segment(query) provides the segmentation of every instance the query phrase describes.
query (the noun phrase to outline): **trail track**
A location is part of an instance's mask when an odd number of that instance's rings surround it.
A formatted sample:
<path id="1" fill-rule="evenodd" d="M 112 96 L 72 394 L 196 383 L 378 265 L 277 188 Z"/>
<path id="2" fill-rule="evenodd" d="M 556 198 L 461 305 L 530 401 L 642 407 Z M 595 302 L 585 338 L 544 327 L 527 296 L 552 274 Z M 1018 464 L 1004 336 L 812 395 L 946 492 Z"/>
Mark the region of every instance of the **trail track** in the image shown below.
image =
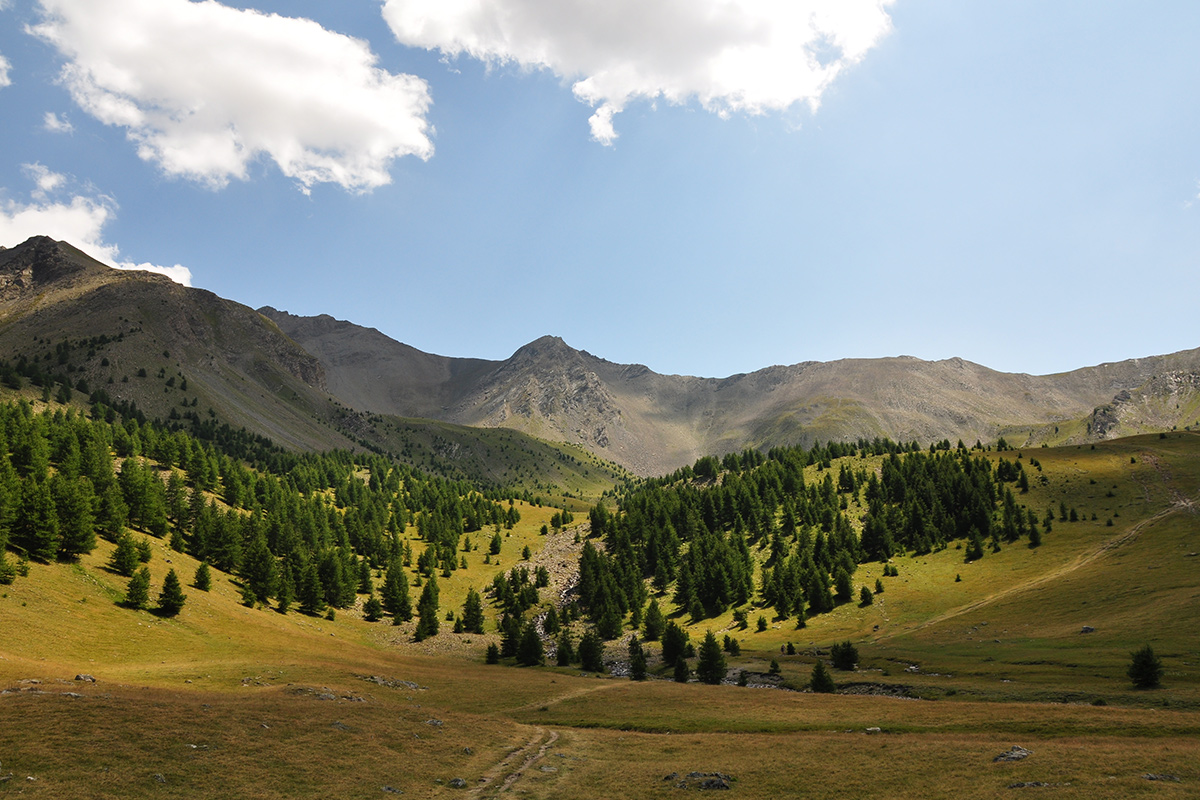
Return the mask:
<path id="1" fill-rule="evenodd" d="M 506 792 L 522 777 L 525 771 L 531 768 L 544 757 L 548 749 L 558 741 L 559 735 L 557 731 L 547 729 L 539 726 L 535 728 L 536 733 L 525 745 L 514 750 L 481 778 L 479 785 L 472 790 L 471 796 L 476 797 L 488 796 L 494 797 Z M 497 787 L 496 782 L 503 775 L 503 780 Z"/>

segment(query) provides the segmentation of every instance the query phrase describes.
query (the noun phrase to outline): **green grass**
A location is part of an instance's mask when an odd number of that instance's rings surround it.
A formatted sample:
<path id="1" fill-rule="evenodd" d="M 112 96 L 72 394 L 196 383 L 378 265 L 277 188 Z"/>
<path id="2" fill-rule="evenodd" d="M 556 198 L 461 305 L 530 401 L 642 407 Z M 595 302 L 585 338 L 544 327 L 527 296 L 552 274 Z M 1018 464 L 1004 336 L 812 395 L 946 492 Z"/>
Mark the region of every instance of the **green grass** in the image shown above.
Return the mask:
<path id="1" fill-rule="evenodd" d="M 1041 462 L 1047 481 L 1019 498 L 1040 513 L 1061 501 L 1086 513 L 1086 522 L 1056 523 L 1040 549 L 1014 544 L 967 565 L 957 549 L 893 560 L 899 571 L 871 607 L 844 606 L 797 631 L 789 620 L 760 633 L 739 632 L 744 654 L 730 663 L 762 671 L 773 656 L 792 685 L 805 683 L 814 658 L 832 643 L 851 638 L 860 650 L 860 670 L 834 673 L 835 681 L 900 685 L 926 700 L 804 693 L 580 676 L 577 670 L 484 666 L 481 656 L 487 637 L 442 634 L 418 645 L 387 622 L 368 625 L 346 610 L 333 621 L 241 607 L 236 586 L 219 572 L 208 595 L 187 586 L 188 602 L 178 618 L 167 620 L 114 605 L 126 582 L 104 569 L 109 543 L 76 564 L 34 565 L 29 576 L 0 589 L 0 688 L 18 690 L 0 697 L 0 777 L 0 793 L 36 797 L 386 797 L 385 784 L 414 797 L 456 796 L 445 782 L 462 776 L 469 796 L 496 797 L 509 773 L 522 773 L 506 792 L 532 798 L 677 797 L 669 772 L 718 771 L 735 776 L 733 795 L 751 798 L 794 796 L 896 798 L 1008 796 L 1010 783 L 1040 781 L 1057 786 L 1029 791 L 1069 798 L 1194 797 L 1200 778 L 1200 643 L 1194 624 L 1200 591 L 1200 519 L 1194 512 L 1200 481 L 1200 436 L 1178 432 L 1089 446 L 1023 451 Z M 537 532 L 553 509 L 523 506 L 521 522 L 504 543 L 498 566 L 481 564 L 490 530 L 471 536 L 481 547 L 442 587 L 443 609 L 460 606 L 468 585 L 482 586 L 499 569 L 510 569 L 527 543 L 536 554 L 547 540 Z M 1150 642 L 1168 667 L 1161 690 L 1135 691 L 1124 674 L 1130 652 Z M 170 565 L 189 581 L 196 562 L 154 543 L 154 593 Z M 991 759 L 1016 743 L 1034 751 L 1026 761 L 999 765 Z M 372 675 L 415 682 L 422 688 L 388 687 L 361 680 Z M 693 635 L 728 627 L 729 615 L 694 626 Z M 861 566 L 855 582 L 872 584 L 882 565 Z M 1175 775 L 1179 783 L 1145 781 L 1146 773 Z M 801 648 L 795 657 L 778 654 L 789 639 Z M 71 681 L 78 672 L 94 674 L 96 684 Z"/>

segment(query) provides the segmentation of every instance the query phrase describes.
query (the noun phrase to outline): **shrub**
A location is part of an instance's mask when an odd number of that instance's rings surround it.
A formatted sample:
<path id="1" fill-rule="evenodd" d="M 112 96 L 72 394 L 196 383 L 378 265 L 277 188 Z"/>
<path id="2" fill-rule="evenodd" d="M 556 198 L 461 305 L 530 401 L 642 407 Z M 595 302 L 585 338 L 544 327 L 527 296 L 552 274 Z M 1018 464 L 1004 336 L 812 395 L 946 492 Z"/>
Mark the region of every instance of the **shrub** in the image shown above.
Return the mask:
<path id="1" fill-rule="evenodd" d="M 831 648 L 831 661 L 834 667 L 838 669 L 847 671 L 855 669 L 858 659 L 858 651 L 850 641 L 843 641 L 845 642 L 834 644 Z"/>

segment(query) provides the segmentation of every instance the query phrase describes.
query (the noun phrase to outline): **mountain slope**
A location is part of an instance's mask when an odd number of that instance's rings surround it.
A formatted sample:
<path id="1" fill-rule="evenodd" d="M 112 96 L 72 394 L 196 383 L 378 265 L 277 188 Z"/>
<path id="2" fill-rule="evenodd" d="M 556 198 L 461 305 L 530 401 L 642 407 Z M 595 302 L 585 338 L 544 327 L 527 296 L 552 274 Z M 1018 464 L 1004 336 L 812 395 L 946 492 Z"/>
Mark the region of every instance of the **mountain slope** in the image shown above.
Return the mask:
<path id="1" fill-rule="evenodd" d="M 376 411 L 411 416 L 429 416 L 466 425 L 513 428 L 541 438 L 577 443 L 642 475 L 667 472 L 702 455 L 759 447 L 881 436 L 924 443 L 945 438 L 970 441 L 1022 434 L 1021 443 L 1063 443 L 1187 425 L 1200 418 L 1200 350 L 1102 365 L 1049 376 L 1001 373 L 958 358 L 929 362 L 910 357 L 809 362 L 716 379 L 657 374 L 643 366 L 614 364 L 548 336 L 531 343 L 501 362 L 431 356 L 398 343 L 377 332 L 326 317 L 302 318 L 267 308 L 261 311 L 321 360 L 332 389 L 354 389 L 354 397 Z M 1088 424 L 1094 410 L 1115 402 L 1122 407 L 1107 424 Z"/>

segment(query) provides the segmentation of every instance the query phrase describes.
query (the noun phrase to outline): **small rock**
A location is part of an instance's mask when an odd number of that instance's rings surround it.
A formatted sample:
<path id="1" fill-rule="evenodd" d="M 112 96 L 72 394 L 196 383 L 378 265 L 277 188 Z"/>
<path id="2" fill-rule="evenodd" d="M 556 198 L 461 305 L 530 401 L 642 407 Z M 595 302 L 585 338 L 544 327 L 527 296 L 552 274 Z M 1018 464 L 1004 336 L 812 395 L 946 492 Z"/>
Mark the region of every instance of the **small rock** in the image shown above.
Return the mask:
<path id="1" fill-rule="evenodd" d="M 261 723 L 261 728 L 264 729 L 269 729 L 270 725 L 266 723 Z"/>
<path id="2" fill-rule="evenodd" d="M 1052 785 L 1048 783 L 1039 781 L 1033 781 L 1031 782 L 1015 782 L 1008 785 L 1007 788 L 1011 789 L 1026 788 L 1035 788 L 1048 787 Z"/>
<path id="3" fill-rule="evenodd" d="M 878 734 L 882 732 L 881 727 L 866 727 L 866 733 L 871 734 Z"/>
<path id="4" fill-rule="evenodd" d="M 1033 754 L 1031 751 L 1023 747 L 1014 745 L 1010 750 L 996 756 L 993 760 L 995 762 L 1010 762 L 1023 760 Z"/>
<path id="5" fill-rule="evenodd" d="M 472 748 L 468 746 L 469 747 L 464 747 L 462 752 L 466 755 L 473 755 L 473 750 Z"/>
<path id="6" fill-rule="evenodd" d="M 89 674 L 77 674 L 73 680 L 82 681 L 94 683 L 96 682 L 96 678 Z"/>
<path id="7" fill-rule="evenodd" d="M 403 791 L 389 785 L 384 785 L 381 790 L 386 793 L 403 794 Z"/>
<path id="8" fill-rule="evenodd" d="M 672 772 L 664 777 L 662 781 L 667 781 L 678 780 L 679 777 L 677 772 Z"/>
<path id="9" fill-rule="evenodd" d="M 161 784 L 166 784 L 167 780 L 163 774 L 159 773 L 154 775 L 154 779 Z"/>
<path id="10" fill-rule="evenodd" d="M 333 722 L 330 726 L 342 731 L 350 731 L 350 727 L 344 723 L 340 721 Z"/>
<path id="11" fill-rule="evenodd" d="M 1081 628 L 1080 634 L 1089 634 L 1095 632 L 1095 628 L 1088 625 L 1086 625 Z"/>
<path id="12" fill-rule="evenodd" d="M 729 783 L 723 779 L 718 777 L 712 777 L 704 780 L 700 783 L 698 788 L 704 790 L 727 790 L 731 789 Z"/>
<path id="13" fill-rule="evenodd" d="M 430 719 L 425 722 L 425 724 L 435 727 L 442 727 L 444 724 L 442 720 L 436 719 Z"/>
<path id="14" fill-rule="evenodd" d="M 75 692 L 64 692 L 63 694 L 64 696 L 78 699 L 84 696 L 80 694 Z"/>
<path id="15" fill-rule="evenodd" d="M 551 766 L 542 766 L 538 769 L 545 773 L 558 773 L 558 768 Z"/>
<path id="16" fill-rule="evenodd" d="M 467 784 L 464 778 L 457 777 L 450 780 L 448 785 L 452 788 L 466 788 Z"/>
<path id="17" fill-rule="evenodd" d="M 1179 782 L 1180 778 L 1176 776 L 1168 774 L 1156 774 L 1148 773 L 1141 776 L 1145 779 L 1151 781 L 1160 781 Z"/>

